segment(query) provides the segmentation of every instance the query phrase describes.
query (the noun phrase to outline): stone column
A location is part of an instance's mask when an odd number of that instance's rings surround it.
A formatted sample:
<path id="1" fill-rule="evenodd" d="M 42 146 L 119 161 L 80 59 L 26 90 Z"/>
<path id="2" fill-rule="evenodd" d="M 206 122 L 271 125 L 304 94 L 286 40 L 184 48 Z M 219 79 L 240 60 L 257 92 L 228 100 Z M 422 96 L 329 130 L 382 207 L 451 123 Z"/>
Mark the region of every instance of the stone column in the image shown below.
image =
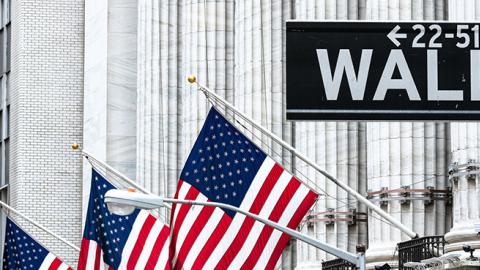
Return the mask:
<path id="1" fill-rule="evenodd" d="M 447 243 L 446 252 L 454 252 L 454 251 L 463 253 L 462 248 L 463 245 L 469 245 L 477 249 L 476 256 L 480 256 L 480 238 L 474 230 L 474 224 L 480 224 L 480 183 L 478 178 L 478 174 L 473 174 L 452 178 L 453 206 L 453 227 L 445 236 Z M 480 160 L 480 125 L 477 123 L 463 123 L 455 122 L 451 124 L 451 140 L 452 162 L 456 162 L 459 165 L 464 165 L 470 162 L 479 164 Z M 480 5 L 479 1 L 469 0 L 462 1 L 454 0 L 449 1 L 449 20 L 456 21 L 478 21 L 480 18 Z"/>
<path id="2" fill-rule="evenodd" d="M 293 8 L 290 1 L 272 0 L 261 1 L 248 0 L 244 1 L 235 1 L 235 15 L 234 25 L 235 31 L 234 84 L 233 101 L 236 107 L 247 114 L 277 135 L 288 142 L 292 142 L 292 125 L 284 120 L 285 110 L 285 88 L 286 84 L 285 75 L 285 21 L 292 18 Z M 281 147 L 256 130 L 252 130 L 251 126 L 239 119 L 235 119 L 247 128 L 243 131 L 277 161 L 289 170 L 293 169 L 291 155 L 287 152 L 283 151 Z M 276 268 L 289 269 L 294 268 L 296 259 L 294 239 L 287 246 Z M 232 98 L 227 94 L 226 99 Z"/>
<path id="3" fill-rule="evenodd" d="M 181 4 L 174 1 L 147 0 L 138 2 L 138 34 L 137 41 L 138 47 L 137 76 L 137 169 L 136 176 L 138 182 L 154 193 L 164 196 L 173 194 L 178 174 L 179 161 L 182 144 L 179 138 L 182 133 L 183 121 L 177 121 L 183 114 L 180 99 L 183 79 L 180 70 L 181 66 L 182 32 L 183 21 L 180 15 Z"/>
<path id="4" fill-rule="evenodd" d="M 83 94 L 84 102 L 83 129 L 83 148 L 98 159 L 106 162 L 131 178 L 135 178 L 136 162 L 136 110 L 137 46 L 136 42 L 137 32 L 137 2 L 133 0 L 112 0 L 100 2 L 89 0 L 85 2 L 84 90 Z M 84 159 L 83 174 L 83 210 L 87 209 L 90 188 L 91 174 L 91 165 Z"/>
<path id="5" fill-rule="evenodd" d="M 200 82 L 231 101 L 233 94 L 233 15 L 234 5 L 233 1 L 173 1 L 147 0 L 138 2 L 139 9 L 138 18 L 138 56 L 137 105 L 137 176 L 138 182 L 156 194 L 172 197 L 176 189 L 179 174 L 202 125 L 210 105 L 203 94 L 187 83 L 186 78 L 188 74 L 195 74 Z"/>
<path id="6" fill-rule="evenodd" d="M 449 151 L 449 124 L 440 123 L 377 122 L 367 123 L 368 167 L 368 189 L 372 191 L 379 191 L 383 188 L 391 190 L 406 186 L 417 189 L 425 189 L 431 187 L 438 189 L 446 189 L 448 185 L 446 173 Z M 382 203 L 382 208 L 421 236 L 443 234 L 449 227 L 449 221 L 448 208 L 445 200 L 434 201 L 428 204 L 424 201 L 409 201 L 403 202 L 399 199 Z M 367 2 L 367 20 L 440 20 L 445 18 L 446 6 L 444 1 L 423 0 L 425 1 L 373 0 Z M 409 238 L 397 229 L 379 218 L 378 214 L 372 213 L 369 219 L 369 248 L 367 252 L 367 267 L 371 268 L 375 265 L 381 265 L 387 262 L 392 266 L 398 266 L 395 249 L 397 243 Z M 377 195 L 374 199 L 379 199 Z"/>
<path id="7" fill-rule="evenodd" d="M 346 182 L 353 188 L 366 195 L 366 135 L 365 124 L 356 122 L 297 122 L 295 126 L 295 145 L 297 149 L 313 159 L 328 172 L 342 181 Z M 314 209 L 312 215 L 312 219 L 325 218 L 327 209 L 336 212 L 346 212 L 354 209 L 359 212 L 366 212 L 366 208 L 333 183 L 299 160 L 296 160 L 296 169 L 300 171 L 299 177 L 303 176 L 313 180 L 312 184 L 322 195 Z M 315 238 L 338 247 L 338 248 L 354 252 L 357 244 L 366 244 L 367 222 L 358 222 L 350 225 L 347 221 L 336 221 L 332 223 L 324 221 L 305 222 L 302 228 L 302 232 L 307 233 Z M 295 19 L 320 20 L 326 19 L 330 20 L 365 19 L 365 1 L 358 0 L 352 1 L 341 0 L 343 1 L 296 1 Z M 327 260 L 335 257 L 303 243 L 297 242 L 297 269 L 320 269 L 322 260 Z M 332 217 L 342 217 L 340 214 Z"/>

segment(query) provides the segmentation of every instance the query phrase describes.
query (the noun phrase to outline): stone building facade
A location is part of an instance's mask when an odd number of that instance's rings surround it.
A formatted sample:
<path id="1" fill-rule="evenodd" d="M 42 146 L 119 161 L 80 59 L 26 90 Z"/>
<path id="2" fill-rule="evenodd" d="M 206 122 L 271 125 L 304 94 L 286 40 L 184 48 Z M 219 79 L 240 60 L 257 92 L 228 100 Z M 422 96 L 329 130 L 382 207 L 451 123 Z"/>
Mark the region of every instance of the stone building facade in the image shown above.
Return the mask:
<path id="1" fill-rule="evenodd" d="M 2 157 L 7 156 L 8 177 L 2 178 L 2 184 L 8 184 L 8 200 L 12 205 L 64 237 L 79 245 L 82 227 L 82 208 L 88 195 L 90 168 L 80 155 L 69 148 L 72 142 L 81 142 L 84 149 L 134 179 L 153 192 L 165 196 L 173 196 L 180 171 L 210 106 L 205 97 L 184 81 L 187 75 L 195 73 L 200 81 L 267 128 L 314 160 L 341 181 L 345 181 L 363 194 L 398 187 L 453 189 L 453 213 L 446 201 L 404 203 L 395 201 L 382 205 L 384 209 L 421 235 L 444 234 L 451 243 L 449 250 L 457 250 L 465 241 L 480 248 L 480 244 L 473 234 L 471 224 L 480 223 L 478 204 L 469 204 L 465 199 L 478 197 L 480 190 L 477 178 L 462 177 L 450 183 L 448 173 L 450 163 L 480 160 L 477 123 L 388 122 L 291 122 L 285 120 L 285 21 L 293 19 L 314 20 L 479 20 L 480 6 L 475 0 L 226 0 L 193 1 L 189 0 L 151 0 L 65 1 L 11 0 L 11 22 L 11 48 L 11 71 L 5 72 L 5 91 L 9 88 L 9 99 L 2 99 L 2 120 L 10 122 L 10 133 L 2 133 Z M 324 221 L 305 222 L 300 230 L 321 240 L 353 252 L 357 244 L 369 244 L 368 259 L 370 265 L 394 260 L 394 243 L 407 239 L 339 188 L 257 131 L 247 133 L 278 161 L 300 177 L 311 180 L 322 196 L 311 213 L 312 217 L 339 212 L 360 212 L 368 216 L 368 222 Z M 291 241 L 278 264 L 283 269 L 320 269 L 321 261 L 333 257 L 302 243 Z M 33 234 L 52 250 L 75 266 L 77 253 L 31 227 Z"/>

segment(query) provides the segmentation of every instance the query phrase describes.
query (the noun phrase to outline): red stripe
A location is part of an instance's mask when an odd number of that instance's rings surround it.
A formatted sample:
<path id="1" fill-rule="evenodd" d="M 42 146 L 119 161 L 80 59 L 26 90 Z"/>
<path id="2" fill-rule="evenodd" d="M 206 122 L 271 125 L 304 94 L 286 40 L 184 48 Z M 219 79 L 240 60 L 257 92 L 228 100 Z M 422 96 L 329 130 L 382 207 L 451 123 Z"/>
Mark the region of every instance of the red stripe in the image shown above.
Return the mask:
<path id="1" fill-rule="evenodd" d="M 175 224 L 174 216 L 177 204 L 173 203 L 172 206 L 172 208 L 170 212 L 171 213 L 170 220 L 170 228 L 174 228 L 173 227 Z M 182 179 L 179 179 L 175 195 L 174 194 L 174 198 L 178 199 L 178 195 L 181 188 L 184 182 Z M 169 258 L 173 258 L 173 252 L 172 248 L 174 244 L 172 240 L 170 243 L 169 252 Z M 171 239 L 173 237 L 172 232 L 173 234 L 173 230 L 174 229 L 170 230 L 170 235 Z"/>
<path id="2" fill-rule="evenodd" d="M 237 254 L 243 245 L 244 242 L 247 238 L 255 222 L 253 218 L 246 217 L 242 224 L 240 229 L 231 244 L 227 249 L 218 263 L 215 268 L 218 269 L 224 269 L 228 268 L 230 264 Z M 277 182 L 279 178 L 283 171 L 283 168 L 277 164 L 275 164 L 264 182 L 250 208 L 249 212 L 254 214 L 258 214 L 262 208 L 268 197 L 271 191 Z"/>
<path id="3" fill-rule="evenodd" d="M 89 245 L 90 240 L 86 239 L 87 238 L 82 238 L 78 264 L 77 265 L 77 269 L 80 270 L 85 270 L 86 268 L 87 261 L 88 257 Z"/>
<path id="4" fill-rule="evenodd" d="M 283 192 L 279 200 L 276 204 L 271 214 L 268 219 L 272 221 L 277 222 L 281 217 L 287 206 L 300 186 L 300 182 L 293 177 Z M 273 228 L 269 226 L 264 226 L 250 254 L 244 263 L 241 269 L 253 269 L 266 245 L 273 231 Z"/>
<path id="5" fill-rule="evenodd" d="M 295 214 L 292 218 L 287 226 L 292 229 L 296 228 L 309 209 L 314 203 L 317 196 L 314 192 L 310 191 L 298 208 Z M 274 269 L 275 266 L 282 252 L 290 238 L 290 236 L 286 234 L 282 234 L 267 264 L 265 269 Z"/>
<path id="6" fill-rule="evenodd" d="M 225 213 L 223 216 L 210 237 L 196 259 L 193 265 L 192 264 L 192 269 L 202 269 L 204 265 L 215 248 L 218 244 L 218 243 L 222 238 L 230 225 L 232 221 L 231 217 Z"/>
<path id="7" fill-rule="evenodd" d="M 174 226 L 172 232 L 172 236 L 170 248 L 170 254 L 174 254 L 174 253 L 176 249 L 176 242 L 178 235 L 179 230 L 185 218 L 191 207 L 191 205 L 186 204 L 182 205 L 181 205 L 179 209 L 178 214 L 174 221 Z M 198 190 L 192 187 L 191 186 L 185 197 L 185 200 L 195 200 L 199 194 Z"/>
<path id="8" fill-rule="evenodd" d="M 189 252 L 196 240 L 198 236 L 203 229 L 210 218 L 212 214 L 216 207 L 210 207 L 206 206 L 208 207 L 203 207 L 194 223 L 192 227 L 189 231 L 182 246 L 181 246 L 177 256 L 177 260 L 174 269 L 182 269 L 185 260 Z"/>
<path id="9" fill-rule="evenodd" d="M 57 270 L 60 266 L 62 263 L 62 262 L 59 258 L 55 258 L 50 265 L 48 269 L 51 270 Z"/>
<path id="10" fill-rule="evenodd" d="M 97 244 L 96 248 L 95 261 L 94 268 L 95 270 L 99 270 L 100 269 L 101 257 L 101 249 L 100 245 Z"/>
<path id="11" fill-rule="evenodd" d="M 152 250 L 146 265 L 145 269 L 154 269 L 157 263 L 161 253 L 162 249 L 167 241 L 169 236 L 169 230 L 167 226 L 163 226 L 163 227 L 156 239 Z M 167 262 L 169 261 L 168 259 Z"/>
<path id="12" fill-rule="evenodd" d="M 152 215 L 148 215 L 140 231 L 139 235 L 135 244 L 128 260 L 127 267 L 125 267 L 129 270 L 131 269 L 135 269 L 135 267 L 139 258 L 148 236 L 156 220 Z"/>
<path id="13" fill-rule="evenodd" d="M 173 218 L 177 204 L 173 203 L 172 205 L 170 221 L 171 221 L 170 223 L 170 227 L 172 227 L 171 225 L 173 225 Z M 183 183 L 183 180 L 180 179 L 177 186 L 176 192 L 174 198 L 178 199 L 178 195 Z"/>

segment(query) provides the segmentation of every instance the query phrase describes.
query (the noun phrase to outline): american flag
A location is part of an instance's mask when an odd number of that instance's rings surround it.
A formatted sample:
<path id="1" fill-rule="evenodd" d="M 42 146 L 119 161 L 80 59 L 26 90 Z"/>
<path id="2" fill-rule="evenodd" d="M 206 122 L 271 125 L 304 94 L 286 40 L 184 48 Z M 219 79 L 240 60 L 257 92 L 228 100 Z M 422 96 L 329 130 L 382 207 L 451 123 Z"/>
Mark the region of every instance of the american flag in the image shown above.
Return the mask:
<path id="1" fill-rule="evenodd" d="M 170 269 L 169 254 L 169 228 L 145 210 L 135 210 L 132 214 L 125 216 L 116 215 L 109 212 L 104 201 L 105 194 L 108 190 L 116 188 L 106 180 L 97 172 L 93 169 L 90 195 L 78 266 L 78 270 L 91 270 L 104 269 L 104 263 L 110 269 Z"/>
<path id="2" fill-rule="evenodd" d="M 14 222 L 9 218 L 7 217 L 6 222 L 5 245 L 3 257 L 3 269 L 16 269 L 51 270 L 71 270 L 71 268 L 56 256 L 49 251 L 36 241 Z"/>
<path id="3" fill-rule="evenodd" d="M 179 199 L 219 202 L 235 206 L 293 229 L 297 227 L 303 217 L 316 200 L 317 194 L 308 188 L 263 152 L 222 116 L 216 109 L 212 107 L 181 174 L 175 197 Z M 173 255 L 172 264 L 173 269 L 225 269 L 229 268 L 242 269 L 273 269 L 289 239 L 289 236 L 241 214 L 219 208 L 184 205 L 173 205 L 171 226 L 172 234 L 171 251 Z"/>

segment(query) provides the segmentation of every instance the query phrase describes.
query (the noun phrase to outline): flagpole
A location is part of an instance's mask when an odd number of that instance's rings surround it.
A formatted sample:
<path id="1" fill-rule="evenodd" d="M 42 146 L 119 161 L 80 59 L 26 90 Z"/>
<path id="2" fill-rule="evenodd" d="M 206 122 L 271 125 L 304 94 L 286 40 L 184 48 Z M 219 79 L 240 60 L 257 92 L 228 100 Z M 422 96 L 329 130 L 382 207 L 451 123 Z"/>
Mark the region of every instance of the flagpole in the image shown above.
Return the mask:
<path id="1" fill-rule="evenodd" d="M 97 159 L 92 155 L 88 152 L 84 150 L 82 150 L 82 155 L 88 160 L 92 160 L 96 163 L 98 163 L 109 171 L 114 174 L 133 187 L 142 192 L 146 194 L 153 195 L 155 195 L 134 181 L 129 178 L 128 177 L 105 162 L 101 161 Z M 166 205 L 167 209 L 171 209 L 171 205 Z"/>
<path id="2" fill-rule="evenodd" d="M 292 146 L 262 126 L 242 112 L 237 109 L 230 103 L 222 98 L 205 86 L 199 83 L 194 75 L 190 75 L 187 79 L 189 83 L 197 85 L 199 90 L 203 92 L 207 98 L 212 97 L 218 102 L 219 102 L 230 109 L 236 114 L 259 130 L 264 134 L 267 135 L 276 142 L 287 149 L 293 154 L 306 163 L 311 166 L 320 173 L 353 196 L 358 200 L 374 211 L 393 225 L 412 238 L 417 238 L 419 235 L 407 227 L 384 211 L 378 206 L 371 202 L 349 186 L 339 181 L 331 175 L 329 174 L 313 161 L 298 151 Z"/>
<path id="3" fill-rule="evenodd" d="M 54 237 L 77 251 L 80 251 L 80 248 L 76 246 L 69 241 L 53 232 L 35 221 L 18 211 L 2 201 L 0 201 L 0 205 L 5 208 L 12 212 L 21 217 L 40 229 Z"/>

